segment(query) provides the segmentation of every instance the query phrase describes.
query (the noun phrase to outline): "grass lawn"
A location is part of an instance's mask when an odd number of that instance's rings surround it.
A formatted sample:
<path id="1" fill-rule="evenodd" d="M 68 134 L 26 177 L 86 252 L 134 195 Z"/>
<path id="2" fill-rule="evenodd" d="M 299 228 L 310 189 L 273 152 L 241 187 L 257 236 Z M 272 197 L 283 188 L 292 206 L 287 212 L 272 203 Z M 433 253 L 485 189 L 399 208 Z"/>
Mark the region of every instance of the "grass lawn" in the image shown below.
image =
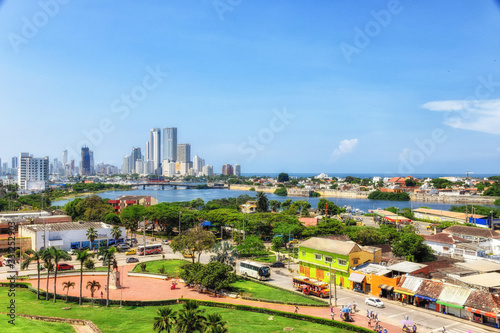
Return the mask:
<path id="1" fill-rule="evenodd" d="M 44 300 L 36 301 L 36 295 L 25 289 L 17 289 L 15 297 L 16 303 L 16 312 L 26 314 L 91 320 L 104 332 L 118 333 L 131 332 L 137 333 L 146 332 L 152 332 L 152 326 L 158 307 L 123 307 L 113 306 L 108 308 L 88 305 L 79 306 L 75 303 L 66 303 L 60 300 L 55 304 Z M 227 322 L 226 326 L 230 332 L 250 332 L 254 333 L 265 332 L 283 332 L 283 327 L 293 327 L 295 332 L 322 333 L 326 331 L 337 333 L 346 332 L 345 330 L 297 320 L 274 316 L 273 320 L 269 320 L 270 315 L 229 309 L 206 307 L 201 307 L 207 314 L 216 312 L 222 315 L 223 320 Z M 11 298 L 7 296 L 8 288 L 0 287 L 0 308 L 6 308 Z M 0 332 L 11 332 L 11 327 L 5 318 L 0 323 Z M 44 331 L 37 329 L 31 325 L 29 328 L 18 332 L 53 332 L 48 330 Z M 174 311 L 180 309 L 181 305 L 172 306 Z M 71 310 L 60 310 L 66 306 L 71 307 Z M 60 329 L 56 332 L 65 332 Z"/>
<path id="2" fill-rule="evenodd" d="M 235 283 L 231 284 L 231 287 L 242 293 L 243 296 L 251 297 L 260 299 L 264 300 L 268 300 L 284 302 L 300 303 L 307 304 L 321 304 L 326 306 L 328 303 L 321 301 L 318 297 L 318 300 L 308 298 L 303 296 L 299 294 L 294 294 L 275 288 L 265 285 L 260 284 L 256 282 L 249 280 L 239 279 Z"/>
<path id="3" fill-rule="evenodd" d="M 25 332 L 50 333 L 54 332 L 69 333 L 74 333 L 75 331 L 72 326 L 72 325 L 64 323 L 54 323 L 42 321 L 28 319 L 20 317 L 16 317 L 15 321 L 15 325 L 9 324 L 6 319 L 2 318 L 0 322 L 0 332 L 24 333 Z"/>
<path id="4" fill-rule="evenodd" d="M 275 254 L 271 254 L 269 255 L 262 256 L 258 257 L 249 259 L 252 260 L 261 262 L 272 263 L 276 262 L 276 256 Z"/>
<path id="5" fill-rule="evenodd" d="M 173 278 L 179 277 L 180 271 L 180 267 L 186 264 L 191 263 L 191 261 L 181 260 L 160 260 L 154 261 L 146 262 L 147 266 L 146 265 L 147 272 L 154 273 L 159 273 L 159 269 L 163 266 L 165 267 L 165 273 L 170 277 L 175 277 Z M 133 272 L 142 272 L 139 264 L 134 268 Z"/>

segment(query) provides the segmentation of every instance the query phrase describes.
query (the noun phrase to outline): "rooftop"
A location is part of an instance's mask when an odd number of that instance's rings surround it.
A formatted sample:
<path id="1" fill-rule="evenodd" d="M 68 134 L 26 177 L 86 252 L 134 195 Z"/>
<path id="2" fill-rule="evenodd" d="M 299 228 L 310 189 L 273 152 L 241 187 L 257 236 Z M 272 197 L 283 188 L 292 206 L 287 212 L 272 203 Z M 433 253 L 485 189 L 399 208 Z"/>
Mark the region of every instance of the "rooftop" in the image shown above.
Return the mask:
<path id="1" fill-rule="evenodd" d="M 488 216 L 483 215 L 473 214 L 467 214 L 458 212 L 454 212 L 442 210 L 439 210 L 424 208 L 413 209 L 414 212 L 428 214 L 445 217 L 456 219 L 464 220 L 465 221 L 467 217 L 471 218 L 475 218 L 479 219 L 487 217 Z"/>
<path id="2" fill-rule="evenodd" d="M 82 230 L 82 229 L 86 230 L 92 227 L 97 230 L 100 229 L 109 229 L 113 228 L 113 225 L 110 225 L 103 222 L 65 222 L 61 223 L 48 223 L 44 225 L 42 224 L 26 225 L 22 227 L 35 232 L 45 230 L 56 231 L 61 231 Z"/>
<path id="3" fill-rule="evenodd" d="M 500 238 L 500 233 L 496 231 L 489 229 L 473 227 L 456 225 L 454 225 L 442 231 L 445 233 L 449 233 L 463 235 L 473 236 L 487 238 Z"/>
<path id="4" fill-rule="evenodd" d="M 494 272 L 491 273 L 479 274 L 462 277 L 461 276 L 460 280 L 468 284 L 491 288 L 498 287 L 500 287 L 500 273 Z"/>
<path id="5" fill-rule="evenodd" d="M 437 243 L 453 245 L 453 244 L 461 242 L 470 242 L 470 241 L 458 236 L 452 234 L 444 233 L 438 233 L 434 235 L 423 235 L 425 241 L 433 242 Z"/>
<path id="6" fill-rule="evenodd" d="M 411 262 L 407 261 L 405 261 L 386 267 L 394 271 L 405 273 L 411 273 L 418 270 L 425 268 L 427 265 L 416 263 Z"/>
<path id="7" fill-rule="evenodd" d="M 485 273 L 490 272 L 500 271 L 500 264 L 493 262 L 485 260 L 476 260 L 472 261 L 456 263 L 457 266 L 475 271 L 481 272 Z"/>
<path id="8" fill-rule="evenodd" d="M 332 253 L 344 255 L 348 255 L 352 252 L 357 252 L 361 250 L 355 242 L 351 241 L 342 241 L 325 238 L 313 237 L 301 243 L 300 246 L 327 252 Z"/>

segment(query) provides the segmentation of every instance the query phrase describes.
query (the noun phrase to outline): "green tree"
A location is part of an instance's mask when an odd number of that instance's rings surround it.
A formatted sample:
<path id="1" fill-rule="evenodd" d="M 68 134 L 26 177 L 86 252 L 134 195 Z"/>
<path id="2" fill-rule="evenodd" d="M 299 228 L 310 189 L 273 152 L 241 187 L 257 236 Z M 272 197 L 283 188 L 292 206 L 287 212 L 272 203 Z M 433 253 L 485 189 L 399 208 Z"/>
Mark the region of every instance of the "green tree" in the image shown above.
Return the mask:
<path id="1" fill-rule="evenodd" d="M 284 187 L 281 187 L 277 188 L 274 192 L 274 194 L 281 196 L 287 196 L 287 189 Z M 273 201 L 275 200 L 270 200 Z"/>
<path id="2" fill-rule="evenodd" d="M 279 236 L 276 236 L 272 238 L 272 247 L 273 251 L 278 252 L 280 252 L 281 248 L 282 247 L 284 242 L 283 237 Z"/>
<path id="3" fill-rule="evenodd" d="M 257 201 L 256 206 L 257 204 L 257 211 L 260 212 L 267 212 L 268 210 L 268 199 L 265 193 L 263 192 L 257 192 L 256 201 Z"/>
<path id="4" fill-rule="evenodd" d="M 69 281 L 65 281 L 67 282 L 63 282 L 63 292 L 66 288 L 67 289 L 66 302 L 67 304 L 68 300 L 68 296 L 70 287 L 72 287 L 74 290 L 75 284 L 75 282 Z"/>
<path id="5" fill-rule="evenodd" d="M 450 181 L 446 179 L 440 178 L 434 178 L 436 179 L 432 179 L 431 182 L 435 188 L 440 189 L 447 188 L 451 188 L 451 187 L 453 183 Z"/>
<path id="6" fill-rule="evenodd" d="M 271 211 L 274 212 L 278 212 L 281 207 L 281 202 L 277 200 L 270 200 L 269 203 L 270 203 Z"/>
<path id="7" fill-rule="evenodd" d="M 92 305 L 93 308 L 94 299 L 94 295 L 95 291 L 100 290 L 101 286 L 99 282 L 94 280 L 87 282 L 86 289 L 90 289 L 91 293 Z"/>
<path id="8" fill-rule="evenodd" d="M 49 298 L 49 294 L 48 290 L 49 286 L 49 281 L 50 273 L 54 268 L 53 260 L 53 256 L 51 252 L 47 249 L 43 251 L 42 258 L 44 263 L 44 267 L 47 269 L 46 292 L 46 300 L 47 302 Z"/>
<path id="9" fill-rule="evenodd" d="M 86 235 L 87 239 L 89 239 L 90 243 L 90 247 L 91 251 L 93 249 L 94 241 L 97 238 L 98 234 L 97 230 L 95 228 L 91 227 L 88 229 L 87 230 Z"/>
<path id="10" fill-rule="evenodd" d="M 54 290 L 53 301 L 55 304 L 56 300 L 56 295 L 57 271 L 58 273 L 57 267 L 60 261 L 63 260 L 71 260 L 71 256 L 64 250 L 55 248 L 54 245 L 47 250 L 51 253 L 52 259 L 54 263 L 54 272 L 55 270 L 54 277 Z"/>
<path id="11" fill-rule="evenodd" d="M 114 238 L 115 242 L 118 242 L 119 239 L 122 235 L 121 229 L 117 226 L 114 226 L 111 231 L 111 236 Z"/>
<path id="12" fill-rule="evenodd" d="M 229 266 L 234 267 L 236 263 L 236 259 L 239 255 L 237 248 L 228 242 L 223 241 L 215 244 L 212 249 L 213 254 L 210 258 L 210 262 L 218 262 Z"/>
<path id="13" fill-rule="evenodd" d="M 424 243 L 424 238 L 414 233 L 404 233 L 401 237 L 392 244 L 392 248 L 394 255 L 404 257 L 406 261 L 419 262 L 423 262 L 430 261 L 434 260 L 432 250 L 429 246 Z"/>
<path id="14" fill-rule="evenodd" d="M 416 181 L 413 179 L 409 178 L 405 180 L 405 186 L 409 187 L 413 187 L 417 185 Z"/>
<path id="15" fill-rule="evenodd" d="M 239 244 L 237 248 L 241 255 L 246 257 L 251 256 L 256 256 L 265 253 L 265 246 L 263 241 L 257 236 L 253 235 L 250 235 L 245 238 L 241 244 Z"/>
<path id="16" fill-rule="evenodd" d="M 229 287 L 230 284 L 236 282 L 236 273 L 232 272 L 233 268 L 231 266 L 218 262 L 210 262 L 204 266 L 199 273 L 200 277 L 199 279 L 201 284 L 207 288 L 215 290 L 215 293 L 220 290 Z"/>
<path id="17" fill-rule="evenodd" d="M 128 206 L 123 209 L 120 215 L 122 221 L 125 227 L 135 233 L 138 227 L 138 221 L 142 221 L 148 214 L 146 207 L 139 205 L 131 205 L 133 206 Z"/>
<path id="18" fill-rule="evenodd" d="M 80 262 L 80 288 L 79 305 L 82 305 L 82 297 L 83 277 L 83 268 L 85 263 L 89 260 L 93 263 L 93 262 L 90 258 L 94 257 L 94 253 L 90 253 L 88 249 L 84 249 L 86 250 L 77 251 L 76 254 L 76 260 Z"/>
<path id="19" fill-rule="evenodd" d="M 120 216 L 114 213 L 108 213 L 104 218 L 104 222 L 109 224 L 116 225 L 121 225 L 122 223 Z"/>
<path id="20" fill-rule="evenodd" d="M 486 196 L 500 196 L 500 181 L 496 181 L 496 182 L 492 184 L 484 191 L 483 195 Z"/>
<path id="21" fill-rule="evenodd" d="M 156 310 L 157 317 L 154 318 L 153 328 L 155 332 L 174 332 L 176 319 L 176 314 L 172 309 L 167 307 L 163 307 Z"/>
<path id="22" fill-rule="evenodd" d="M 190 300 L 183 304 L 183 308 L 178 311 L 177 320 L 177 332 L 182 333 L 202 332 L 203 330 L 206 319 L 203 314 L 204 310 L 199 309 L 199 307 L 196 301 Z"/>
<path id="23" fill-rule="evenodd" d="M 207 319 L 205 323 L 205 328 L 204 333 L 227 333 L 228 331 L 226 327 L 225 326 L 226 322 L 222 321 L 222 317 L 220 314 L 216 313 L 211 313 L 213 314 L 208 314 Z"/>
<path id="24" fill-rule="evenodd" d="M 282 183 L 283 182 L 287 182 L 289 181 L 289 177 L 288 173 L 285 173 L 283 172 L 279 174 L 277 180 Z"/>
<path id="25" fill-rule="evenodd" d="M 30 249 L 27 253 L 30 255 L 23 261 L 22 265 L 22 269 L 27 269 L 32 261 L 36 261 L 37 265 L 37 300 L 39 299 L 40 287 L 40 277 L 41 261 L 43 261 L 43 258 L 44 250 L 35 251 Z"/>
<path id="26" fill-rule="evenodd" d="M 202 270 L 203 266 L 201 263 L 189 263 L 191 264 L 186 264 L 180 267 L 180 278 L 184 280 L 187 284 L 199 284 L 200 282 L 199 278 L 201 277 L 199 273 Z"/>
<path id="27" fill-rule="evenodd" d="M 116 248 L 113 246 L 109 247 L 100 247 L 99 249 L 99 253 L 103 258 L 103 262 L 107 263 L 107 284 L 108 288 L 106 288 L 106 306 L 109 307 L 109 289 L 110 283 L 109 285 L 110 277 L 110 270 L 112 262 L 116 259 L 115 258 Z"/>
<path id="28" fill-rule="evenodd" d="M 174 252 L 182 252 L 187 251 L 193 254 L 193 258 L 192 259 L 194 264 L 194 257 L 198 252 L 198 263 L 202 252 L 209 251 L 214 245 L 216 241 L 215 235 L 211 231 L 206 231 L 199 227 L 195 227 L 187 230 L 183 232 L 178 236 L 174 238 L 170 244 L 170 246 Z"/>

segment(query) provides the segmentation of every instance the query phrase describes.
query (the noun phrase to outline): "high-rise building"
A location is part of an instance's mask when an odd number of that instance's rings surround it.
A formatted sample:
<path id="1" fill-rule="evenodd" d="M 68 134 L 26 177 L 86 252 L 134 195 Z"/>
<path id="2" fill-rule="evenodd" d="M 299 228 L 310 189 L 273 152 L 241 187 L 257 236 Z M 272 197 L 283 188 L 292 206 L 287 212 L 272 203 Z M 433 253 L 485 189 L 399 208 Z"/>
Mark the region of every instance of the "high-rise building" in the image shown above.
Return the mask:
<path id="1" fill-rule="evenodd" d="M 146 159 L 154 161 L 155 174 L 161 174 L 161 131 L 158 127 L 150 130 L 149 137 L 148 154 L 149 158 Z"/>
<path id="2" fill-rule="evenodd" d="M 196 155 L 195 155 L 193 159 L 193 168 L 196 174 L 201 174 L 202 170 L 202 169 L 205 165 L 205 160 Z"/>
<path id="3" fill-rule="evenodd" d="M 18 184 L 20 189 L 29 190 L 44 190 L 48 188 L 49 176 L 49 157 L 35 158 L 28 153 L 20 153 L 19 159 L 18 178 Z"/>
<path id="4" fill-rule="evenodd" d="M 141 148 L 137 147 L 134 147 L 133 146 L 131 156 L 130 154 L 131 162 L 130 160 L 131 168 L 130 173 L 139 173 L 139 174 L 143 173 L 142 171 L 138 171 L 136 167 L 136 162 L 138 161 L 142 162 L 142 159 Z M 143 168 L 141 165 L 140 169 L 143 170 Z"/>
<path id="5" fill-rule="evenodd" d="M 67 164 L 68 162 L 68 151 L 66 150 L 64 150 L 62 154 L 62 160 L 63 166 Z"/>
<path id="6" fill-rule="evenodd" d="M 175 162 L 177 158 L 177 128 L 173 127 L 169 128 L 164 128 L 163 131 L 163 160 L 173 161 Z"/>
<path id="7" fill-rule="evenodd" d="M 75 175 L 76 174 L 75 165 L 75 160 L 71 160 L 70 163 L 69 171 L 71 176 Z"/>
<path id="8" fill-rule="evenodd" d="M 238 177 L 240 177 L 241 173 L 241 166 L 239 164 L 235 164 L 234 169 L 234 175 Z"/>
<path id="9" fill-rule="evenodd" d="M 81 150 L 81 157 L 80 174 L 83 176 L 91 175 L 91 158 L 90 149 L 87 147 L 82 147 Z"/>
<path id="10" fill-rule="evenodd" d="M 222 170 L 222 174 L 225 175 L 233 175 L 233 166 L 230 164 L 225 164 L 224 166 L 223 164 Z"/>
<path id="11" fill-rule="evenodd" d="M 17 173 L 18 163 L 18 157 L 12 157 L 12 168 L 14 173 Z"/>
<path id="12" fill-rule="evenodd" d="M 209 165 L 205 165 L 202 169 L 202 174 L 205 176 L 209 177 L 213 176 L 213 166 Z"/>
<path id="13" fill-rule="evenodd" d="M 187 163 L 191 162 L 190 145 L 191 144 L 178 144 L 177 147 L 177 162 L 182 162 Z"/>

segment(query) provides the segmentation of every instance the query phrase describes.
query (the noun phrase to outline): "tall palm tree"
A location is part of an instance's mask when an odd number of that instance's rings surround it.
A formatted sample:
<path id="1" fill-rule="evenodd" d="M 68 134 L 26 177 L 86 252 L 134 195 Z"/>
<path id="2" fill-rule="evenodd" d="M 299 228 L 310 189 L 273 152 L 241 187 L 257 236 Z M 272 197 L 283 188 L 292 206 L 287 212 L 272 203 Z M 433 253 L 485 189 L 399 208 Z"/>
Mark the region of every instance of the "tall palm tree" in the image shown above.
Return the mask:
<path id="1" fill-rule="evenodd" d="M 83 278 L 83 270 L 84 264 L 87 260 L 87 259 L 91 260 L 89 259 L 95 256 L 92 252 L 91 254 L 87 248 L 86 250 L 78 251 L 76 252 L 77 256 L 76 258 L 80 263 L 80 288 L 79 305 L 83 304 L 82 303 L 82 298 Z"/>
<path id="2" fill-rule="evenodd" d="M 63 292 L 66 288 L 67 289 L 66 304 L 68 301 L 68 297 L 69 289 L 71 286 L 74 290 L 75 282 L 69 281 L 65 281 L 67 282 L 63 282 Z"/>
<path id="3" fill-rule="evenodd" d="M 92 227 L 90 227 L 87 231 L 86 235 L 89 240 L 91 244 L 90 245 L 90 249 L 93 250 L 93 243 L 96 238 L 97 238 L 98 234 L 97 230 Z"/>
<path id="4" fill-rule="evenodd" d="M 257 192 L 256 198 L 257 204 L 256 202 L 258 212 L 267 212 L 268 210 L 268 199 L 265 193 L 263 192 Z"/>
<path id="5" fill-rule="evenodd" d="M 206 319 L 203 315 L 204 311 L 200 309 L 196 301 L 188 301 L 183 304 L 183 308 L 178 311 L 177 322 L 177 331 L 183 333 L 187 333 L 199 331 L 201 332 L 203 330 Z"/>
<path id="6" fill-rule="evenodd" d="M 229 331 L 228 330 L 225 326 L 226 322 L 222 321 L 222 317 L 220 314 L 216 313 L 212 313 L 207 316 L 207 321 L 206 319 L 204 333 L 226 333 Z"/>
<path id="7" fill-rule="evenodd" d="M 238 250 L 232 245 L 228 242 L 220 242 L 215 244 L 211 251 L 216 254 L 210 256 L 210 262 L 218 262 L 234 267 L 236 263 L 236 259 L 238 256 Z"/>
<path id="8" fill-rule="evenodd" d="M 53 259 L 52 253 L 47 249 L 43 251 L 42 257 L 44 264 L 44 265 L 47 270 L 47 277 L 46 294 L 46 298 L 47 302 L 49 298 L 49 292 L 48 288 L 49 286 L 49 282 L 50 272 L 54 269 L 54 265 L 52 261 Z"/>
<path id="9" fill-rule="evenodd" d="M 111 230 L 111 235 L 114 239 L 115 241 L 115 245 L 118 241 L 118 240 L 122 235 L 121 229 L 117 226 L 114 226 Z"/>
<path id="10" fill-rule="evenodd" d="M 59 261 L 64 260 L 70 260 L 72 259 L 70 255 L 64 250 L 55 248 L 54 246 L 53 246 L 49 248 L 49 252 L 51 252 L 54 263 L 55 272 L 54 275 L 54 294 L 53 301 L 55 304 L 56 300 L 56 292 L 57 272 L 58 272 L 57 267 L 59 263 Z"/>
<path id="11" fill-rule="evenodd" d="M 25 259 L 22 264 L 22 269 L 27 269 L 29 265 L 32 261 L 36 261 L 37 265 L 37 300 L 39 299 L 40 287 L 40 271 L 41 267 L 40 262 L 43 261 L 43 250 L 35 251 L 30 249 L 25 253 L 28 253 L 30 256 Z"/>
<path id="12" fill-rule="evenodd" d="M 174 332 L 175 326 L 176 314 L 171 308 L 165 307 L 157 309 L 156 314 L 159 316 L 154 318 L 153 328 L 155 332 L 162 332 L 164 331 L 168 333 L 170 332 Z"/>
<path id="13" fill-rule="evenodd" d="M 110 273 L 111 263 L 114 261 L 115 257 L 114 255 L 116 251 L 116 248 L 112 246 L 112 247 L 105 248 L 107 247 L 101 247 L 100 249 L 100 253 L 103 257 L 103 261 L 107 263 L 107 279 L 106 298 L 106 306 L 109 307 L 109 287 Z"/>
<path id="14" fill-rule="evenodd" d="M 94 299 L 94 295 L 95 291 L 99 290 L 101 287 L 100 283 L 98 281 L 92 280 L 94 281 L 88 281 L 86 287 L 88 290 L 90 287 L 92 302 L 92 307 L 93 305 Z"/>

